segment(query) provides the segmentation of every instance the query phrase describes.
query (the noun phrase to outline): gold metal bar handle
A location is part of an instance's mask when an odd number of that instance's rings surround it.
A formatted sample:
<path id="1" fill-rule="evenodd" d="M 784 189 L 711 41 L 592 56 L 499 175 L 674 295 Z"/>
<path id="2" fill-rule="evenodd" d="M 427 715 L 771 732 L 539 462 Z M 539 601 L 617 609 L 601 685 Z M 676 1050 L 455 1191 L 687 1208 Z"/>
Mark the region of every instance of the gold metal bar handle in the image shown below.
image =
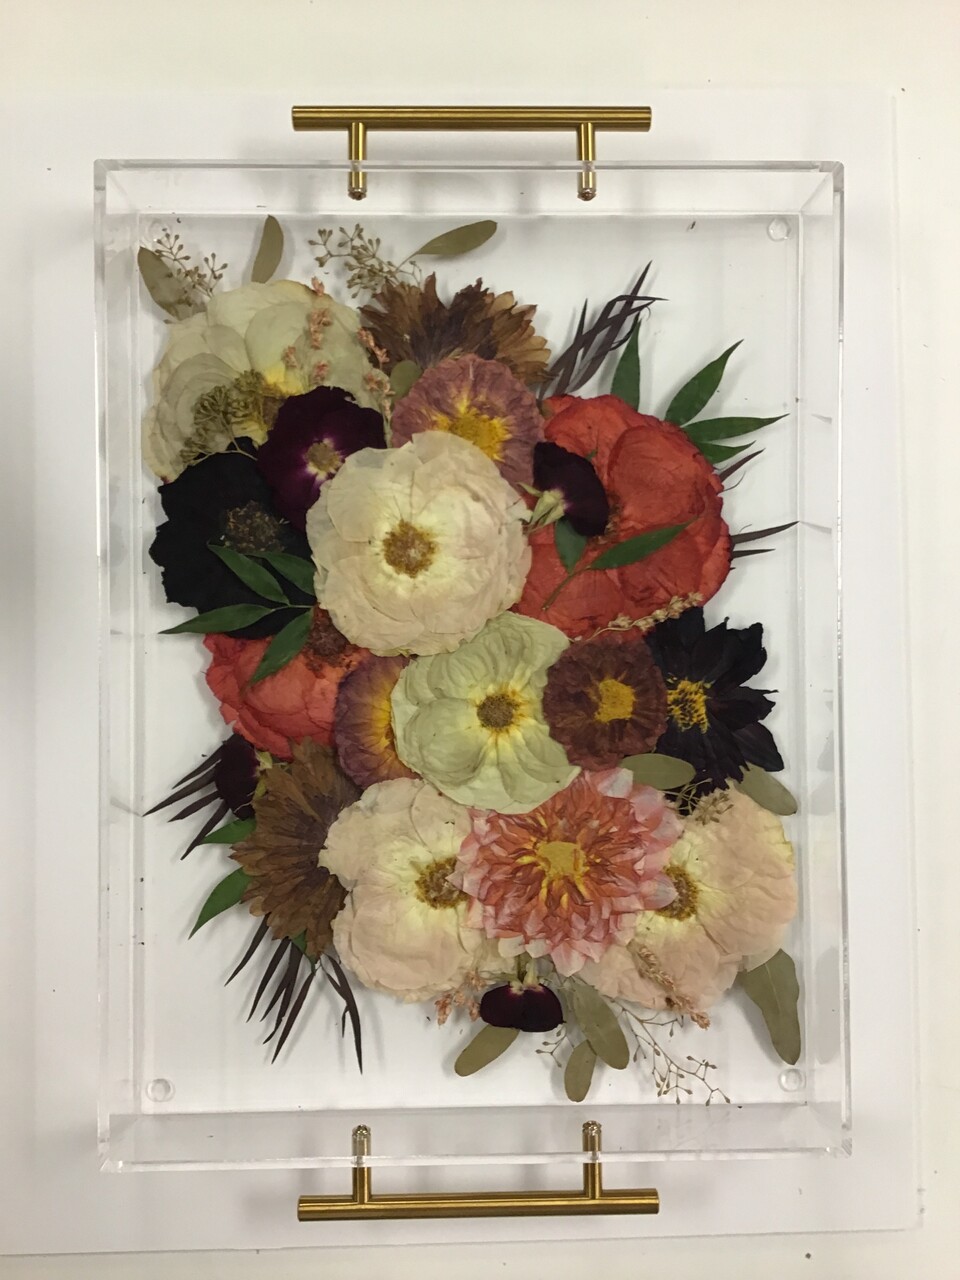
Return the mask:
<path id="1" fill-rule="evenodd" d="M 464 1218 L 468 1217 L 657 1214 L 659 1210 L 659 1193 L 653 1188 L 612 1191 L 603 1190 L 600 1164 L 601 1126 L 594 1121 L 583 1125 L 583 1149 L 594 1157 L 584 1165 L 583 1191 L 425 1193 L 376 1195 L 372 1192 L 370 1170 L 363 1162 L 370 1153 L 370 1129 L 360 1125 L 353 1132 L 353 1151 L 357 1162 L 353 1171 L 353 1194 L 349 1196 L 304 1196 L 299 1198 L 297 1212 L 299 1221 L 344 1221 L 364 1219 Z"/>
<path id="2" fill-rule="evenodd" d="M 588 201 L 596 196 L 595 153 L 595 130 L 646 132 L 651 128 L 652 112 L 650 107 L 466 107 L 432 106 L 387 107 L 381 106 L 330 107 L 301 105 L 292 107 L 292 124 L 295 131 L 344 129 L 348 132 L 351 169 L 348 184 L 348 195 L 359 200 L 366 196 L 367 182 L 361 163 L 366 157 L 366 132 L 370 129 L 402 131 L 498 131 L 531 132 L 574 130 L 577 136 L 577 154 L 582 167 L 578 179 L 578 196 Z"/>

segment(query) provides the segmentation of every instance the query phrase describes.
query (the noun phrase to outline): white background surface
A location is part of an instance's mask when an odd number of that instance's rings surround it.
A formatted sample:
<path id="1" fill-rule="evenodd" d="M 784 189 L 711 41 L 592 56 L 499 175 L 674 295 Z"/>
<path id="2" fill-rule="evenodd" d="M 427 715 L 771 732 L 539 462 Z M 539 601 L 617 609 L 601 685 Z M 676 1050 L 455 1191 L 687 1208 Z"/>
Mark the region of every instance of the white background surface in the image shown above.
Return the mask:
<path id="1" fill-rule="evenodd" d="M 7 170 L 6 210 L 31 202 L 38 210 L 33 237 L 0 240 L 11 266 L 42 250 L 44 182 L 57 183 L 69 167 L 70 95 L 119 96 L 127 113 L 137 92 L 169 95 L 207 91 L 215 114 L 218 91 L 283 92 L 293 101 L 649 101 L 658 87 L 867 85 L 889 89 L 898 99 L 902 357 L 908 557 L 914 684 L 914 748 L 922 1032 L 923 1218 L 918 1230 L 893 1234 L 545 1245 L 497 1245 L 382 1251 L 0 1260 L 3 1275 L 245 1276 L 378 1275 L 582 1275 L 586 1267 L 684 1277 L 848 1277 L 960 1276 L 955 1222 L 958 1207 L 957 930 L 954 925 L 958 887 L 953 807 L 957 693 L 953 594 L 958 533 L 953 476 L 959 453 L 953 386 L 960 329 L 955 301 L 960 107 L 956 84 L 960 22 L 955 6 L 930 0 L 792 4 L 746 0 L 735 7 L 699 0 L 676 3 L 487 2 L 481 7 L 413 0 L 397 6 L 296 0 L 144 4 L 35 0 L 29 11 L 6 0 L 0 12 L 0 101 L 12 137 L 31 137 L 34 94 L 58 94 L 64 106 L 58 137 L 38 132 L 31 174 Z M 55 1048 L 48 1025 L 4 1027 L 0 1050 L 0 1089 L 8 1093 L 29 1054 L 64 1056 L 57 1089 L 68 1099 L 77 1079 L 65 1049 L 73 1030 L 86 1035 L 87 1012 L 56 1004 L 57 977 L 72 961 L 57 950 L 57 920 L 69 900 L 33 901 L 25 866 L 65 856 L 43 837 L 71 830 L 63 812 L 89 823 L 91 799 L 79 784 L 90 768 L 44 741 L 36 795 L 21 765 L 33 723 L 54 720 L 44 666 L 76 662 L 78 699 L 60 713 L 91 714 L 79 674 L 92 658 L 89 639 L 74 633 L 58 599 L 30 600 L 31 556 L 43 567 L 64 531 L 36 544 L 30 523 L 30 491 L 69 495 L 72 466 L 90 467 L 88 340 L 63 325 L 46 350 L 31 345 L 20 314 L 0 307 L 2 366 L 11 398 L 0 410 L 4 444 L 3 628 L 4 785 L 4 912 L 30 916 L 44 944 L 31 975 L 9 929 L 0 929 L 2 980 L 31 984 L 60 1021 Z M 65 451 L 33 472 L 28 448 L 32 420 L 43 419 L 47 382 L 77 379 L 77 421 L 60 423 Z M 71 1212 L 66 1185 L 48 1170 L 50 1225 Z M 56 253 L 45 252 L 32 265 L 38 287 L 57 290 Z M 278 121 L 270 115 L 250 148 L 267 155 Z M 63 1099 L 38 1099 L 42 1160 L 44 1116 Z M 141 106 L 154 120 L 166 107 L 156 96 Z M 91 523 L 70 532 L 93 547 Z M 897 1009 L 890 1008 L 890 1037 L 897 1038 Z M 153 1212 L 163 1218 L 164 1198 L 158 1190 Z"/>

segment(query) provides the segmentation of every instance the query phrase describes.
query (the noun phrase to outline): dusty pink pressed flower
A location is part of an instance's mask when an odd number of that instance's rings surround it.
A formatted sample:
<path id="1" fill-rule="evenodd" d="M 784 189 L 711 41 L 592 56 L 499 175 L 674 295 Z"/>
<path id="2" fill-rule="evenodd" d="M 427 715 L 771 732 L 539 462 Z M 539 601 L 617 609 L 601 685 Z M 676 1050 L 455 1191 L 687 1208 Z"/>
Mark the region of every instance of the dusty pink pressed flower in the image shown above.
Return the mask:
<path id="1" fill-rule="evenodd" d="M 499 942 L 501 955 L 548 956 L 562 975 L 577 973 L 587 960 L 599 960 L 609 946 L 633 937 L 639 912 L 669 905 L 677 891 L 662 871 L 682 826 L 659 792 L 635 785 L 626 769 L 581 773 L 567 788 L 527 814 L 510 814 L 473 810 L 473 831 L 464 840 L 452 880 L 470 897 L 466 922 Z"/>
<path id="2" fill-rule="evenodd" d="M 370 654 L 342 682 L 338 690 L 334 721 L 334 737 L 341 768 L 362 788 L 397 778 L 412 778 L 416 776 L 400 760 L 397 754 L 392 724 L 391 694 L 408 660 L 402 657 L 377 657 Z"/>

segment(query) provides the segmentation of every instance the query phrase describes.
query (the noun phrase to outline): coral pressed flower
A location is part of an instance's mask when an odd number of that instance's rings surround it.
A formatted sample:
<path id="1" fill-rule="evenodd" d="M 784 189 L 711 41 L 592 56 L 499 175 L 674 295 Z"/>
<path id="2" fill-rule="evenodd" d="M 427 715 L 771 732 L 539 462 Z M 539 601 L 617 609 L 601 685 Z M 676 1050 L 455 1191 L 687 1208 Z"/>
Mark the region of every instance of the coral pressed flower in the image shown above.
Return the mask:
<path id="1" fill-rule="evenodd" d="M 336 877 L 318 863 L 318 854 L 338 813 L 357 799 L 358 790 L 338 767 L 332 751 L 308 740 L 294 748 L 290 766 L 275 766 L 265 773 L 261 789 L 253 803 L 256 820 L 254 832 L 234 848 L 233 857 L 253 880 L 243 897 L 254 916 L 265 916 L 276 938 L 295 938 L 304 933 L 306 954 L 316 958 L 332 943 L 331 923 L 345 900 L 345 891 Z"/>
<path id="2" fill-rule="evenodd" d="M 378 657 L 370 655 L 340 683 L 335 710 L 334 729 L 335 742 L 341 766 L 361 788 L 396 778 L 409 778 L 415 776 L 400 760 L 396 752 L 392 723 L 391 694 L 408 660 L 401 657 Z"/>
<path id="3" fill-rule="evenodd" d="M 291 744 L 311 739 L 329 746 L 333 741 L 335 708 L 340 682 L 363 658 L 364 652 L 344 640 L 322 610 L 315 609 L 312 628 L 302 651 L 278 671 L 254 684 L 249 683 L 267 648 L 267 640 L 241 640 L 228 635 L 208 635 L 203 641 L 213 657 L 206 673 L 207 684 L 218 700 L 223 719 L 255 746 L 283 759 L 290 756 Z"/>
<path id="4" fill-rule="evenodd" d="M 495 463 L 505 479 L 514 484 L 529 484 L 533 477 L 533 449 L 543 432 L 543 420 L 535 397 L 502 363 L 469 355 L 443 361 L 423 374 L 408 393 L 397 403 L 391 421 L 391 442 L 397 447 L 420 431 L 433 430 L 449 432 L 474 445 Z"/>
<path id="5" fill-rule="evenodd" d="M 678 818 L 659 792 L 635 785 L 626 769 L 580 774 L 567 789 L 523 816 L 474 811 L 472 830 L 460 850 L 454 882 L 471 898 L 467 921 L 498 941 L 502 955 L 548 956 L 562 975 L 577 973 L 588 960 L 598 961 L 610 945 L 631 939 L 641 910 L 668 905 L 676 897 L 673 883 L 662 873 L 680 829 Z"/>
<path id="6" fill-rule="evenodd" d="M 677 598 L 697 594 L 704 602 L 718 590 L 730 569 L 731 539 L 722 515 L 721 484 L 713 468 L 680 428 L 634 411 L 616 396 L 584 399 L 565 395 L 546 402 L 553 415 L 545 425 L 546 439 L 591 461 L 610 502 L 610 515 L 604 536 L 590 539 L 571 577 L 557 554 L 552 527 L 536 530 L 531 536 L 533 562 L 518 609 L 522 613 L 550 622 L 572 637 L 585 637 L 619 617 L 643 619 Z M 645 533 L 683 525 L 672 539 L 651 554 L 617 569 L 591 570 L 590 564 L 610 548 Z"/>
<path id="7" fill-rule="evenodd" d="M 392 696 L 394 730 L 399 758 L 446 794 L 464 804 L 512 813 L 529 811 L 569 783 L 579 770 L 570 764 L 561 745 L 552 740 L 542 714 L 541 698 L 549 667 L 569 644 L 561 632 L 545 624 L 507 613 L 492 620 L 476 637 L 460 646 L 454 653 L 415 659 L 399 677 Z"/>
<path id="8" fill-rule="evenodd" d="M 667 726 L 656 749 L 688 761 L 697 770 L 693 786 L 702 795 L 740 779 L 747 765 L 754 764 L 768 771 L 779 771 L 785 766 L 771 734 L 761 722 L 775 706 L 764 691 L 743 684 L 761 670 L 766 660 L 762 624 L 756 623 L 744 629 L 730 628 L 726 621 L 707 630 L 702 609 L 689 609 L 676 618 L 660 623 L 647 637 L 650 651 L 666 683 Z"/>
<path id="9" fill-rule="evenodd" d="M 665 872 L 677 890 L 673 901 L 659 910 L 644 911 L 628 944 L 610 949 L 598 962 L 587 967 L 582 976 L 609 997 L 627 999 L 652 1009 L 673 1008 L 685 1013 L 709 1008 L 733 982 L 743 959 L 776 948 L 798 905 L 793 850 L 779 819 L 741 793 L 731 790 L 715 805 L 704 802 L 685 822 L 682 836 L 671 849 Z"/>
<path id="10" fill-rule="evenodd" d="M 553 737 L 565 747 L 569 760 L 586 768 L 601 769 L 617 765 L 627 756 L 652 751 L 666 725 L 667 699 L 663 679 L 643 639 L 627 634 L 620 638 L 610 636 L 571 645 L 550 668 L 543 697 L 544 713 Z"/>
<path id="11" fill-rule="evenodd" d="M 307 532 L 317 569 L 316 596 L 346 637 L 382 656 L 404 651 L 430 655 L 450 651 L 518 600 L 531 558 L 523 523 L 526 506 L 481 450 L 451 434 L 427 430 L 395 450 L 363 450 L 350 456 L 320 493 L 307 518 Z"/>
<path id="12" fill-rule="evenodd" d="M 467 899 L 450 880 L 461 843 L 470 830 L 470 813 L 421 780 L 398 779 L 374 785 L 334 823 L 320 856 L 321 863 L 350 889 L 346 904 L 334 922 L 334 938 L 341 960 L 366 986 L 388 992 L 405 1001 L 427 1000 L 455 990 L 481 965 L 485 946 L 482 935 L 466 923 Z"/>
<path id="13" fill-rule="evenodd" d="M 447 305 L 437 295 L 435 274 L 429 275 L 421 287 L 404 282 L 388 282 L 361 311 L 363 321 L 379 346 L 387 350 L 390 365 L 409 359 L 424 370 L 449 357 L 470 354 L 505 365 L 522 381 L 533 386 L 543 382 L 550 354 L 544 339 L 533 330 L 534 306 L 520 306 L 511 292 L 496 295 L 479 281 L 458 291 Z"/>

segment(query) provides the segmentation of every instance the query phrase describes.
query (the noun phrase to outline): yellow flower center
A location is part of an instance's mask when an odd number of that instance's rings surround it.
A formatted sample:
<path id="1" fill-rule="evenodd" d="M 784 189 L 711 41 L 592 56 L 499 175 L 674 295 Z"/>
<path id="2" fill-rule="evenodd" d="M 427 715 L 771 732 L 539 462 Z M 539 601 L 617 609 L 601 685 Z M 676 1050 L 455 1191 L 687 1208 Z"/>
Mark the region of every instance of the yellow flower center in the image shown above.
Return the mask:
<path id="1" fill-rule="evenodd" d="M 384 538 L 382 546 L 383 555 L 388 565 L 398 573 L 412 578 L 418 575 L 431 564 L 436 554 L 437 544 L 430 534 L 402 519 Z"/>
<path id="2" fill-rule="evenodd" d="M 463 397 L 457 405 L 455 415 L 437 414 L 433 417 L 432 425 L 435 429 L 453 434 L 475 446 L 496 463 L 502 460 L 502 444 L 510 438 L 510 429 L 502 418 L 485 414 L 471 404 L 467 397 Z"/>
<path id="3" fill-rule="evenodd" d="M 668 685 L 667 692 L 668 715 L 681 730 L 697 727 L 704 734 L 708 730 L 707 705 L 707 692 L 710 686 L 706 683 L 681 679 Z"/>
<path id="4" fill-rule="evenodd" d="M 456 866 L 456 856 L 434 860 L 423 867 L 418 876 L 415 887 L 416 894 L 420 901 L 434 909 L 445 909 L 454 907 L 466 897 L 449 879 Z"/>
<path id="5" fill-rule="evenodd" d="M 634 690 L 628 685 L 616 679 L 606 678 L 600 681 L 595 691 L 597 706 L 594 716 L 594 720 L 605 724 L 615 720 L 627 719 L 632 715 L 635 703 Z"/>
<path id="6" fill-rule="evenodd" d="M 589 864 L 587 856 L 579 843 L 560 840 L 540 841 L 532 854 L 525 855 L 517 860 L 521 865 L 535 862 L 544 876 L 539 895 L 541 900 L 545 901 L 551 887 L 557 884 L 574 885 L 581 895 L 586 895 L 585 875 Z M 560 906 L 565 909 L 570 901 L 566 887 L 560 899 Z"/>
<path id="7" fill-rule="evenodd" d="M 308 450 L 306 456 L 308 466 L 319 475 L 327 476 L 336 472 L 342 464 L 342 460 L 338 452 L 325 440 L 320 440 L 311 445 Z"/>
<path id="8" fill-rule="evenodd" d="M 516 693 L 507 687 L 485 697 L 477 706 L 477 717 L 483 727 L 497 733 L 505 731 L 515 725 L 519 718 L 522 702 Z"/>
<path id="9" fill-rule="evenodd" d="M 672 881 L 676 890 L 676 898 L 666 906 L 658 910 L 657 914 L 676 920 L 685 920 L 696 914 L 699 892 L 698 885 L 684 869 L 674 866 L 668 866 L 664 872 Z"/>

